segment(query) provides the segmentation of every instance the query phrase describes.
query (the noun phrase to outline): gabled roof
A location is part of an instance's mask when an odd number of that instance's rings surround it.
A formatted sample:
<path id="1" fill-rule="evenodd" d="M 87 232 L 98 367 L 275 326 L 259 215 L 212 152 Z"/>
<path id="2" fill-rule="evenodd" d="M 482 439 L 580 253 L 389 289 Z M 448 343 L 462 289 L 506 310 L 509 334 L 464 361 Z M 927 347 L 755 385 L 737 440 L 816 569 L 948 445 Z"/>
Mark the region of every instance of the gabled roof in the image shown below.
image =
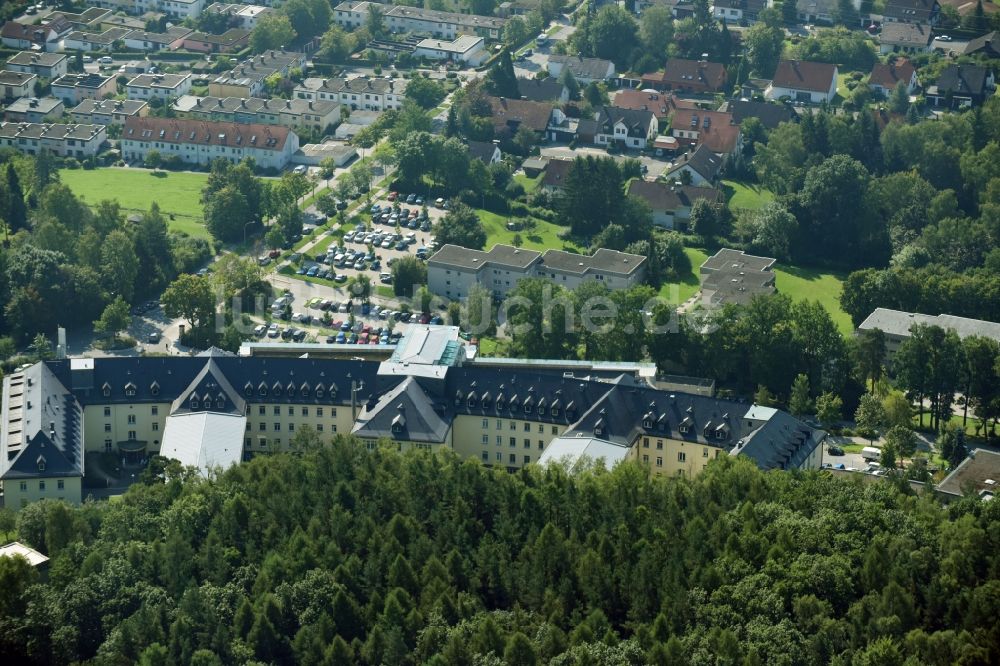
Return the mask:
<path id="1" fill-rule="evenodd" d="M 553 54 L 549 58 L 549 62 L 563 65 L 571 71 L 576 78 L 596 80 L 603 80 L 615 71 L 612 61 L 596 58 L 589 58 L 585 57 Z"/>
<path id="2" fill-rule="evenodd" d="M 977 65 L 948 65 L 941 73 L 936 82 L 938 93 L 942 95 L 948 92 L 958 95 L 981 95 L 985 93 L 990 69 Z"/>
<path id="3" fill-rule="evenodd" d="M 520 77 L 518 79 L 518 90 L 520 97 L 527 100 L 540 102 L 551 101 L 558 101 L 566 90 L 563 84 L 553 77 L 547 77 L 543 79 L 531 79 Z"/>
<path id="4" fill-rule="evenodd" d="M 493 126 L 498 131 L 510 131 L 514 126 L 525 127 L 537 132 L 543 132 L 547 126 L 553 109 L 553 104 L 523 100 L 515 100 L 502 97 L 486 97 L 493 111 Z"/>
<path id="5" fill-rule="evenodd" d="M 396 440 L 430 443 L 444 443 L 451 426 L 452 416 L 446 413 L 439 414 L 432 400 L 414 378 L 408 377 L 381 396 L 369 402 L 362 410 L 351 433 L 362 438 L 380 439 L 385 438 Z"/>
<path id="6" fill-rule="evenodd" d="M 625 89 L 616 94 L 613 100 L 614 106 L 623 109 L 648 110 L 659 120 L 665 120 L 678 109 L 690 109 L 697 108 L 695 103 L 679 99 L 670 93 L 656 92 L 647 90 Z"/>
<path id="7" fill-rule="evenodd" d="M 615 125 L 622 122 L 626 127 L 628 136 L 633 137 L 645 138 L 651 125 L 655 119 L 651 111 L 638 109 L 626 109 L 610 106 L 602 106 L 597 117 L 598 131 L 605 134 L 613 134 Z"/>
<path id="8" fill-rule="evenodd" d="M 925 47 L 929 45 L 932 38 L 932 33 L 930 27 L 924 24 L 900 23 L 885 23 L 879 38 L 882 44 L 914 47 L 915 46 Z"/>
<path id="9" fill-rule="evenodd" d="M 699 174 L 706 180 L 712 181 L 718 174 L 722 167 L 722 159 L 706 146 L 703 143 L 696 148 L 694 152 L 687 156 L 676 164 L 668 173 L 668 175 L 673 173 L 681 169 L 686 166 Z"/>
<path id="10" fill-rule="evenodd" d="M 753 117 L 759 119 L 762 125 L 768 129 L 774 129 L 782 122 L 796 121 L 798 117 L 796 113 L 786 105 L 766 102 L 746 100 L 737 100 L 729 103 L 728 110 L 732 115 L 734 122 L 739 125 L 747 118 Z"/>
<path id="11" fill-rule="evenodd" d="M 488 164 L 493 158 L 499 147 L 491 142 L 472 141 L 470 140 L 467 145 L 471 158 L 480 160 Z"/>
<path id="12" fill-rule="evenodd" d="M 218 145 L 279 151 L 283 150 L 286 141 L 292 132 L 286 127 L 278 125 L 250 124 L 196 120 L 192 119 L 142 118 L 134 117 L 127 119 L 122 134 L 122 140 L 152 141 L 177 144 Z"/>
<path id="13" fill-rule="evenodd" d="M 201 412 L 208 411 L 220 413 L 245 414 L 246 402 L 243 396 L 235 390 L 218 365 L 215 360 L 221 354 L 212 354 L 213 351 L 222 352 L 213 347 L 197 356 L 206 359 L 204 366 L 187 387 L 172 403 L 171 414 L 187 412 Z"/>
<path id="14" fill-rule="evenodd" d="M 546 165 L 541 184 L 542 187 L 561 188 L 573 164 L 573 160 L 567 159 L 550 159 Z"/>
<path id="15" fill-rule="evenodd" d="M 671 125 L 676 130 L 698 131 L 698 144 L 704 145 L 716 153 L 730 153 L 737 149 L 740 133 L 740 126 L 735 123 L 731 114 L 723 112 L 699 110 L 678 110 L 672 117 Z"/>
<path id="16" fill-rule="evenodd" d="M 11 39 L 30 41 L 41 44 L 48 40 L 54 35 L 54 31 L 47 26 L 39 26 L 23 24 L 13 21 L 7 21 L 0 29 L 0 37 Z"/>
<path id="17" fill-rule="evenodd" d="M 956 496 L 960 496 L 967 491 L 976 493 L 982 498 L 993 497 L 1000 489 L 1000 453 L 986 449 L 976 448 L 935 488 L 940 492 Z"/>
<path id="18" fill-rule="evenodd" d="M 915 71 L 913 64 L 908 59 L 902 58 L 892 63 L 875 63 L 869 77 L 869 85 L 873 86 L 877 85 L 887 89 L 894 89 L 899 82 L 902 82 L 908 86 Z"/>
<path id="19" fill-rule="evenodd" d="M 772 80 L 772 86 L 777 87 L 826 93 L 835 82 L 836 74 L 836 66 L 826 63 L 792 60 L 780 60 Z"/>
<path id="20" fill-rule="evenodd" d="M 826 432 L 812 428 L 785 412 L 776 411 L 764 424 L 740 439 L 730 452 L 731 455 L 742 455 L 753 459 L 761 470 L 800 468 L 825 438 Z"/>
<path id="21" fill-rule="evenodd" d="M 717 203 L 722 201 L 724 197 L 720 190 L 708 187 L 686 186 L 675 186 L 664 182 L 635 179 L 630 182 L 628 193 L 629 197 L 637 197 L 647 202 L 654 212 L 661 211 L 675 211 L 680 208 L 690 208 L 696 200 L 705 200 L 711 203 Z"/>
<path id="22" fill-rule="evenodd" d="M 991 57 L 1000 57 L 1000 32 L 994 31 L 973 39 L 968 42 L 963 52 L 964 55 L 969 55 L 980 52 Z"/>
<path id="23" fill-rule="evenodd" d="M 921 23 L 928 23 L 932 17 L 939 11 L 939 3 L 935 0 L 886 0 L 885 7 L 882 13 L 885 17 L 893 19 L 898 22 Z"/>
<path id="24" fill-rule="evenodd" d="M 693 85 L 704 86 L 709 90 L 718 91 L 724 87 L 727 79 L 727 73 L 723 64 L 714 62 L 689 60 L 677 58 L 670 58 L 664 67 L 663 82 L 674 87 L 689 87 Z"/>

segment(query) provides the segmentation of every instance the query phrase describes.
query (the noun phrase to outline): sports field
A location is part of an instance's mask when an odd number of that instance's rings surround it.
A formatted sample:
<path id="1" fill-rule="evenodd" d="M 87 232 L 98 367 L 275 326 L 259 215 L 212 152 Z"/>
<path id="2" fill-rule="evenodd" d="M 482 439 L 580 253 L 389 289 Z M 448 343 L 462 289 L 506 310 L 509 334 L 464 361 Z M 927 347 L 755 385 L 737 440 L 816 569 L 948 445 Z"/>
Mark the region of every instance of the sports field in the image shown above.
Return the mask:
<path id="1" fill-rule="evenodd" d="M 167 216 L 170 230 L 184 232 L 192 236 L 208 238 L 208 234 L 203 223 L 203 210 L 200 202 L 201 192 L 207 180 L 207 174 L 184 172 L 153 172 L 149 170 L 108 167 L 90 170 L 78 169 L 64 169 L 59 172 L 61 181 L 86 203 L 92 206 L 105 199 L 116 199 L 126 213 L 146 211 L 155 200 L 162 211 Z"/>

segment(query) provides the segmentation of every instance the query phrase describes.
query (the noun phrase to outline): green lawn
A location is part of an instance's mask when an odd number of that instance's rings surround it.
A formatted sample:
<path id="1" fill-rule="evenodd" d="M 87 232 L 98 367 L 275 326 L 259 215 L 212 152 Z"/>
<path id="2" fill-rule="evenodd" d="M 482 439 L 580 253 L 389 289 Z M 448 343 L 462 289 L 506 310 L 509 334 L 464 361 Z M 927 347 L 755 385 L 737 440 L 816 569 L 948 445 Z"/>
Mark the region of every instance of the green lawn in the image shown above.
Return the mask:
<path id="1" fill-rule="evenodd" d="M 524 248 L 542 251 L 549 249 L 563 249 L 568 251 L 579 252 L 583 250 L 571 242 L 562 240 L 558 235 L 566 231 L 564 227 L 536 219 L 536 228 L 517 232 L 506 229 L 507 218 L 492 212 L 481 209 L 476 210 L 482 222 L 487 235 L 486 249 L 490 248 L 497 243 L 512 245 L 514 236 L 520 234 Z"/>
<path id="2" fill-rule="evenodd" d="M 536 178 L 532 178 L 524 174 L 518 174 L 513 177 L 514 181 L 521 184 L 527 194 L 531 194 L 536 191 L 540 184 L 543 177 L 540 173 Z"/>
<path id="3" fill-rule="evenodd" d="M 762 207 L 774 198 L 774 194 L 768 190 L 755 184 L 748 184 L 730 180 L 722 180 L 723 188 L 726 194 L 729 210 L 744 209 L 756 210 Z"/>
<path id="4" fill-rule="evenodd" d="M 209 235 L 203 224 L 203 210 L 200 202 L 201 192 L 207 180 L 207 174 L 183 172 L 157 172 L 155 176 L 151 171 L 119 168 L 100 168 L 91 170 L 77 169 L 64 169 L 59 172 L 61 181 L 88 205 L 93 206 L 104 199 L 116 199 L 127 213 L 147 211 L 153 202 L 157 202 L 162 212 L 167 215 L 170 229 L 206 239 Z"/>
<path id="5" fill-rule="evenodd" d="M 662 285 L 658 295 L 662 299 L 675 300 L 678 306 L 697 293 L 700 287 L 699 268 L 709 256 L 703 249 L 685 247 L 684 251 L 691 263 L 691 271 L 678 282 L 666 283 Z M 676 299 L 673 293 L 676 288 Z"/>
<path id="6" fill-rule="evenodd" d="M 794 300 L 818 300 L 831 315 L 839 330 L 846 335 L 852 334 L 853 328 L 849 315 L 842 310 L 839 302 L 844 275 L 828 271 L 796 267 L 778 264 L 776 268 L 776 287 L 779 292 L 787 294 Z"/>

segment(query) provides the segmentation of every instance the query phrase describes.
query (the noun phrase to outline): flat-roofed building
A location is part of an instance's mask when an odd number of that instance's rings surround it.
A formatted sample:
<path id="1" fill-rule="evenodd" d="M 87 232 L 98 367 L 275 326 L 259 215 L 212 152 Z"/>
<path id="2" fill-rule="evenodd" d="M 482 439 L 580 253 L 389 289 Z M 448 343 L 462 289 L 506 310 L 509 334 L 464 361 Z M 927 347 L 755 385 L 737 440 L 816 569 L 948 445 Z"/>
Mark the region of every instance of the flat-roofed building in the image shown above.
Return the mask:
<path id="1" fill-rule="evenodd" d="M 175 50 L 181 48 L 184 42 L 184 38 L 193 32 L 190 28 L 179 26 L 172 26 L 163 33 L 156 33 L 143 30 L 134 30 L 124 36 L 124 43 L 127 48 L 153 52 L 168 50 Z"/>
<path id="2" fill-rule="evenodd" d="M 5 122 L 0 125 L 0 147 L 9 147 L 24 153 L 35 155 L 44 150 L 63 157 L 85 158 L 95 156 L 107 140 L 106 128 L 102 125 L 17 123 Z"/>
<path id="3" fill-rule="evenodd" d="M 877 307 L 857 328 L 858 332 L 878 329 L 883 332 L 885 339 L 885 351 L 887 361 L 891 361 L 901 344 L 910 338 L 912 328 L 917 325 L 937 326 L 946 330 L 954 330 L 961 339 L 975 336 L 988 338 L 1000 342 L 1000 323 L 945 314 L 935 316 Z"/>
<path id="4" fill-rule="evenodd" d="M 140 74 L 129 81 L 126 87 L 127 97 L 131 100 L 140 100 L 147 101 L 157 99 L 164 102 L 185 95 L 190 91 L 192 84 L 192 76 L 188 74 Z"/>
<path id="5" fill-rule="evenodd" d="M 61 99 L 68 105 L 74 106 L 84 99 L 93 99 L 100 100 L 114 95 L 118 89 L 114 77 L 91 73 L 89 74 L 68 74 L 56 80 L 51 83 L 52 95 Z"/>
<path id="6" fill-rule="evenodd" d="M 129 118 L 122 133 L 121 144 L 122 156 L 129 161 L 143 161 L 151 149 L 166 155 L 173 155 L 190 164 L 207 164 L 219 157 L 235 163 L 247 157 L 253 158 L 260 168 L 284 169 L 298 148 L 298 135 L 283 126 L 204 121 L 188 119 L 145 118 Z"/>
<path id="7" fill-rule="evenodd" d="M 7 105 L 4 111 L 4 120 L 16 122 L 41 123 L 48 118 L 57 118 L 61 117 L 65 109 L 63 102 L 58 98 L 50 97 L 22 97 Z"/>
<path id="8" fill-rule="evenodd" d="M 34 74 L 47 79 L 54 79 L 67 74 L 68 59 L 65 55 L 58 53 L 32 52 L 24 51 L 14 55 L 7 62 L 4 68 L 14 71 Z"/>
<path id="9" fill-rule="evenodd" d="M 174 111 L 185 117 L 209 120 L 281 125 L 294 128 L 306 127 L 322 131 L 340 122 L 340 106 L 337 102 L 323 100 L 285 99 L 199 97 L 187 95 L 178 99 L 173 105 Z"/>
<path id="10" fill-rule="evenodd" d="M 0 70 L 0 96 L 5 100 L 12 100 L 33 94 L 34 90 L 34 85 L 38 78 L 35 74 L 8 70 Z"/>
<path id="11" fill-rule="evenodd" d="M 485 49 L 485 41 L 483 37 L 468 35 L 462 35 L 452 40 L 444 40 L 429 38 L 419 42 L 414 51 L 414 56 L 426 58 L 432 60 L 444 60 L 467 65 L 473 67 L 477 67 L 489 57 Z"/>
<path id="12" fill-rule="evenodd" d="M 334 10 L 334 19 L 337 24 L 346 28 L 355 28 L 365 25 L 373 5 L 382 12 L 384 24 L 388 30 L 395 33 L 406 32 L 430 35 L 436 38 L 453 39 L 459 35 L 474 35 L 492 39 L 499 39 L 507 19 L 488 16 L 441 11 L 400 5 L 389 6 L 363 1 L 348 0 L 337 5 Z"/>
<path id="13" fill-rule="evenodd" d="M 100 33 L 81 31 L 74 31 L 65 37 L 62 43 L 62 51 L 87 51 L 91 52 L 98 51 L 111 52 L 114 42 L 121 40 L 132 31 L 127 28 L 111 27 Z"/>
<path id="14" fill-rule="evenodd" d="M 300 99 L 336 101 L 351 108 L 373 111 L 381 111 L 401 108 L 404 101 L 407 83 L 405 79 L 374 78 L 361 76 L 352 78 L 339 77 L 322 79 L 318 78 L 309 78 L 294 89 L 294 96 Z"/>
<path id="15" fill-rule="evenodd" d="M 88 123 L 106 125 L 124 125 L 127 119 L 134 117 L 146 117 L 149 112 L 149 106 L 147 102 L 139 100 L 112 100 L 85 100 L 71 110 L 70 113 L 75 121 L 82 123 Z"/>

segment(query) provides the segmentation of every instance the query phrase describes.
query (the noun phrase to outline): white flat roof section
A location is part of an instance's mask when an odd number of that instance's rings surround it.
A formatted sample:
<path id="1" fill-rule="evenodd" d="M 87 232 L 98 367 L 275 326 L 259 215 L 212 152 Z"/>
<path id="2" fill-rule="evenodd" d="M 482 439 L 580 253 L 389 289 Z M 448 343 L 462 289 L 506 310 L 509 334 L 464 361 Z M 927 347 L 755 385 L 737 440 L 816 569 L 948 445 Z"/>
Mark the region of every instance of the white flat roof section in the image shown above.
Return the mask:
<path id="1" fill-rule="evenodd" d="M 585 461 L 601 462 L 605 468 L 610 470 L 619 462 L 626 459 L 630 448 L 604 440 L 584 437 L 556 437 L 546 448 L 537 464 L 544 466 L 552 463 L 563 464 L 570 470 L 577 468 Z"/>
<path id="2" fill-rule="evenodd" d="M 179 461 L 182 465 L 197 467 L 204 476 L 208 476 L 211 471 L 218 469 L 224 470 L 240 462 L 244 445 L 244 435 L 246 431 L 246 417 L 241 415 L 222 414 L 211 412 L 196 412 L 184 414 L 172 415 L 167 418 L 161 450 L 161 455 Z"/>

